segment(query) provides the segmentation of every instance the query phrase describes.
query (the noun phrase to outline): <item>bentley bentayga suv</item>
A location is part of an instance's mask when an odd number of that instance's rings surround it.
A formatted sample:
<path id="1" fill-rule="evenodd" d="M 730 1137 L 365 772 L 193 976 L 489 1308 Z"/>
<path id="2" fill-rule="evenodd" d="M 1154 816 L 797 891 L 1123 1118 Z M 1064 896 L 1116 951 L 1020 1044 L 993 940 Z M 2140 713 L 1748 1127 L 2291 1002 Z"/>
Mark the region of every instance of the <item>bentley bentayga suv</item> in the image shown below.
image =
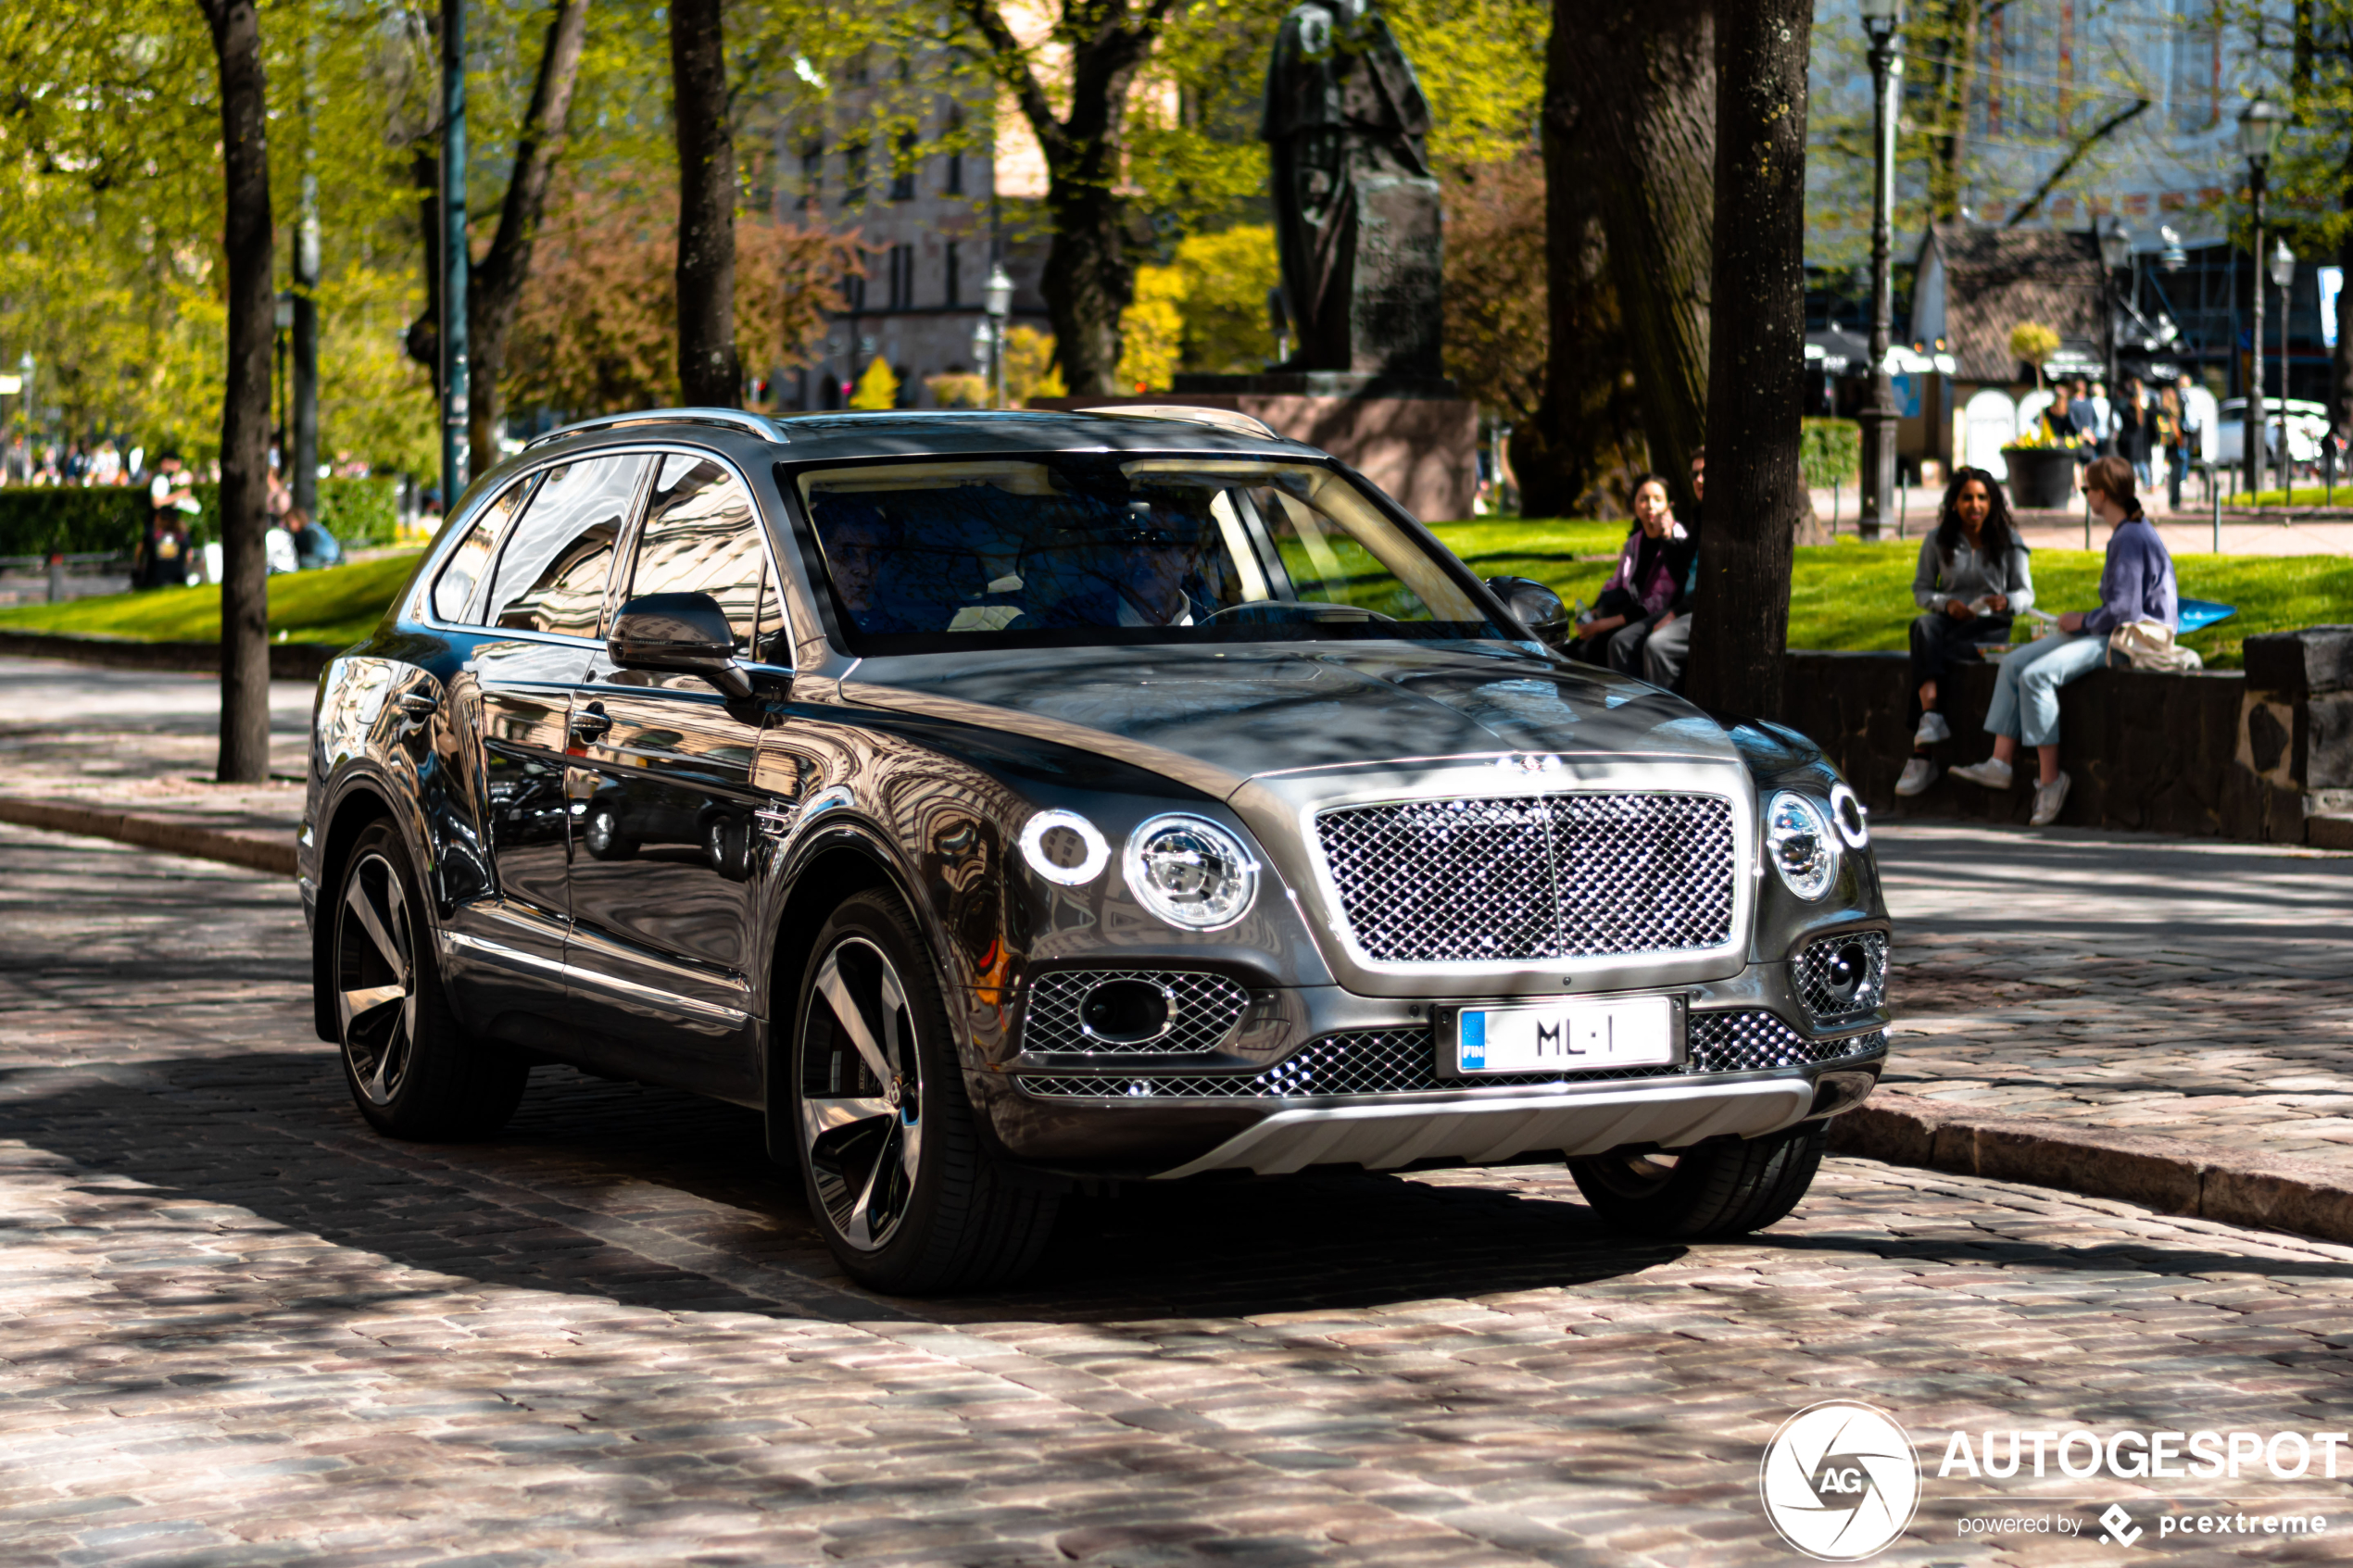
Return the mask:
<path id="1" fill-rule="evenodd" d="M 1379 490 L 1326 455 L 1231 414 L 1125 409 L 1088 413 L 876 414 L 789 419 L 695 409 L 594 421 L 542 439 L 471 486 L 382 625 L 321 681 L 299 852 L 321 1037 L 337 1043 L 359 1112 L 396 1137 L 486 1137 L 508 1119 L 535 1062 L 698 1091 L 756 1110 L 846 1271 L 875 1288 L 919 1293 L 1004 1281 L 1038 1256 L 1063 1195 L 1103 1183 L 1562 1158 L 1605 1223 L 1650 1236 L 1737 1234 L 1787 1214 L 1815 1174 L 1828 1120 L 1868 1096 L 1884 1060 L 1889 928 L 1860 804 L 1812 745 L 1782 728 L 1705 713 L 1669 692 L 1564 659 L 1558 597 L 1527 579 L 1483 582 Z"/>

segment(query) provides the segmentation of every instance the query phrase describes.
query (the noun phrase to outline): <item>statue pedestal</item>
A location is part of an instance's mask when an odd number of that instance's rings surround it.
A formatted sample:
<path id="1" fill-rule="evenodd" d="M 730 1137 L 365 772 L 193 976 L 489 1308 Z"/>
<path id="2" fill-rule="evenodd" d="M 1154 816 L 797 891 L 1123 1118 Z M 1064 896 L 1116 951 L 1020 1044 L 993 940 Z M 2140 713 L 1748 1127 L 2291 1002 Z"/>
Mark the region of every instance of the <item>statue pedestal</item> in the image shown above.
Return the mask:
<path id="1" fill-rule="evenodd" d="M 1417 518 L 1430 522 L 1469 519 L 1476 488 L 1478 432 L 1476 404 L 1460 397 L 1453 380 L 1330 371 L 1271 372 L 1229 376 L 1179 374 L 1173 392 L 1135 395 L 1038 399 L 1032 406 L 1074 408 L 1140 404 L 1180 405 L 1232 409 L 1257 418 L 1282 436 L 1321 448 L 1370 479 Z"/>

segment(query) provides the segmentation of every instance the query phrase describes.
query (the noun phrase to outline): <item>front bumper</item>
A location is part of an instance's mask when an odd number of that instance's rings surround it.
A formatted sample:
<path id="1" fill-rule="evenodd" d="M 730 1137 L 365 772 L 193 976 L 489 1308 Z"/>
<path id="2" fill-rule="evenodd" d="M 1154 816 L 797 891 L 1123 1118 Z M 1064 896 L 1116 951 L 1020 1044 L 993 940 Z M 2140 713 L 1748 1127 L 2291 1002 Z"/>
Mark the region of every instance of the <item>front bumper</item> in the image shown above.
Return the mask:
<path id="1" fill-rule="evenodd" d="M 1536 1149 L 1573 1158 L 1632 1145 L 1679 1148 L 1718 1136 L 1755 1136 L 1791 1126 L 1809 1115 L 1818 1096 L 1814 1083 L 1801 1073 L 1764 1080 L 1730 1083 L 1655 1080 L 1576 1092 L 1485 1091 L 1448 1103 L 1363 1101 L 1282 1109 L 1192 1160 L 1156 1174 L 1164 1180 L 1215 1171 L 1245 1170 L 1260 1174 L 1287 1173 L 1318 1164 L 1355 1164 L 1370 1169 L 1391 1169 L 1435 1158 L 1491 1165 Z"/>

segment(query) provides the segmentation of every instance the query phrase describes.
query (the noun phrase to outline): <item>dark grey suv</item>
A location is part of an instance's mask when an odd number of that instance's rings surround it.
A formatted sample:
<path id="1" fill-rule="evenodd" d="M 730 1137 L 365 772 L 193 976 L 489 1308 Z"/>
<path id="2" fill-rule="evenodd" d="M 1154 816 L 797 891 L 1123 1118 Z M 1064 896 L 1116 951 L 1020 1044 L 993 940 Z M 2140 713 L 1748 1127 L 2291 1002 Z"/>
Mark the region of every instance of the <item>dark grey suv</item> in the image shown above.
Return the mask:
<path id="1" fill-rule="evenodd" d="M 634 415 L 558 432 L 473 484 L 384 623 L 321 679 L 300 850 L 321 1035 L 339 1044 L 359 1110 L 396 1136 L 487 1136 L 505 1122 L 536 1060 L 688 1088 L 759 1110 L 849 1271 L 880 1288 L 935 1291 L 1008 1278 L 1038 1255 L 1062 1194 L 1080 1184 L 1560 1156 L 1609 1222 L 1650 1236 L 1724 1235 L 1772 1223 L 1799 1200 L 1819 1160 L 1825 1122 L 1869 1094 L 1883 1062 L 1888 926 L 1859 803 L 1813 746 L 1789 731 L 1705 714 L 1667 692 L 1568 663 L 1544 644 L 1559 602 L 1529 582 L 1482 583 L 1382 494 L 1325 455 L 1229 415 L 1126 410 L 1085 414 L 876 414 L 770 420 L 717 409 Z"/>

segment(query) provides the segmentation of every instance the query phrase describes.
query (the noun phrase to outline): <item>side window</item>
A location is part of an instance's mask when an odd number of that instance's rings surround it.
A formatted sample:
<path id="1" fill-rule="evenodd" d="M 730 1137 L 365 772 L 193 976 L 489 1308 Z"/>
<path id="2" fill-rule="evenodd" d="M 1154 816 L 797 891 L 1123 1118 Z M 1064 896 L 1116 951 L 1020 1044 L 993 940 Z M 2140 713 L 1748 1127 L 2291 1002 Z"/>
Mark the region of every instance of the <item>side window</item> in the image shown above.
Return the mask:
<path id="1" fill-rule="evenodd" d="M 507 487 L 495 500 L 478 511 L 464 535 L 442 568 L 430 597 L 435 618 L 447 622 L 462 622 L 478 584 L 488 572 L 498 541 L 528 495 L 533 476 L 526 476 Z"/>
<path id="2" fill-rule="evenodd" d="M 766 555 L 753 503 L 746 486 L 724 466 L 713 460 L 683 455 L 665 457 L 640 535 L 627 596 L 666 593 L 704 593 L 716 599 L 728 617 L 738 652 L 752 658 L 761 621 Z"/>
<path id="3" fill-rule="evenodd" d="M 486 621 L 497 627 L 591 638 L 597 634 L 619 536 L 647 458 L 631 454 L 585 460 L 549 470 L 500 555 Z"/>

